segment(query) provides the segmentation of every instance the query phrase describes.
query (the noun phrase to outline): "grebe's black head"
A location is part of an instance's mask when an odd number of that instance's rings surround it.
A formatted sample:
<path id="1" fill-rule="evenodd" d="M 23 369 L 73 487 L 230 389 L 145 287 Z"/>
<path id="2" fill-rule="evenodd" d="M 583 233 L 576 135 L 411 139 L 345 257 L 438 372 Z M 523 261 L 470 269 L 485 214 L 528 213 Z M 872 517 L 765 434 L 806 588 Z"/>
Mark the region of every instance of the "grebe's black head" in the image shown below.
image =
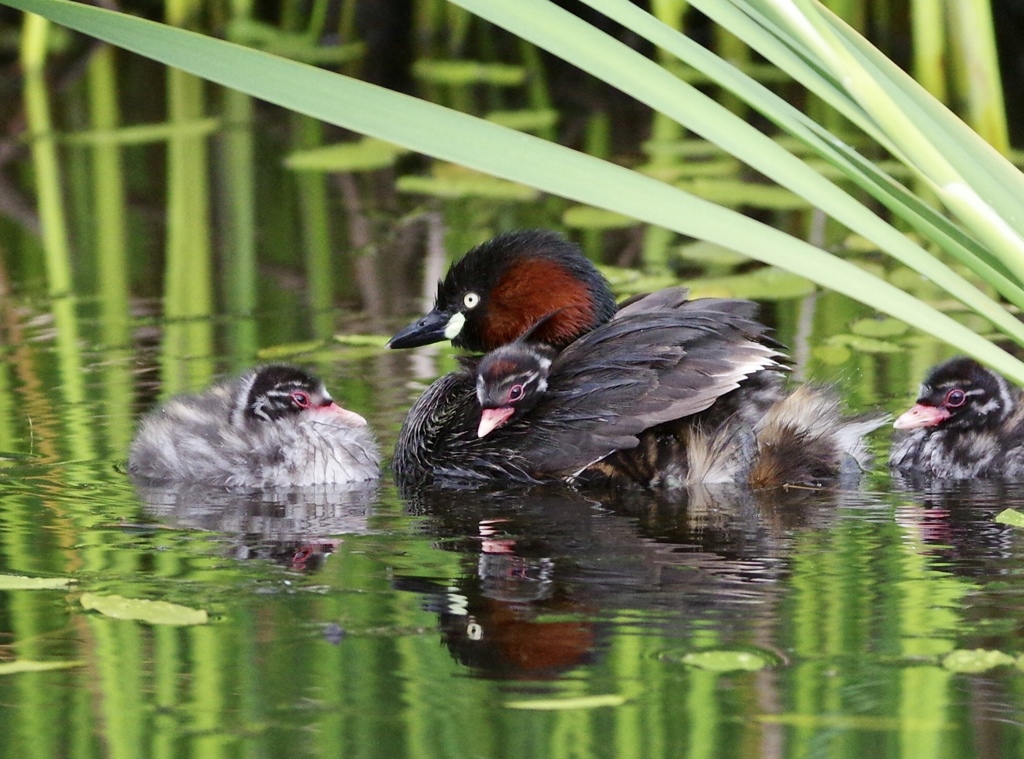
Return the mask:
<path id="1" fill-rule="evenodd" d="M 256 369 L 244 401 L 243 417 L 248 420 L 270 422 L 312 412 L 325 412 L 353 427 L 363 426 L 367 423 L 361 416 L 338 406 L 328 392 L 322 381 L 304 369 L 287 365 L 268 365 Z"/>
<path id="2" fill-rule="evenodd" d="M 999 426 L 1014 410 L 1016 393 L 1004 378 L 972 359 L 965 357 L 956 357 L 932 369 L 922 384 L 916 404 L 894 422 L 894 428 L 907 430 L 933 427 L 939 429 L 978 429 Z"/>
<path id="3" fill-rule="evenodd" d="M 536 339 L 560 349 L 609 320 L 616 311 L 615 299 L 606 280 L 577 246 L 556 233 L 542 230 L 525 230 L 502 234 L 472 249 L 452 266 L 438 288 L 433 311 L 394 335 L 389 344 L 393 348 L 414 347 L 448 339 L 456 346 L 478 352 L 488 352 L 511 342 L 546 315 L 558 311 L 558 316 L 547 321 Z"/>

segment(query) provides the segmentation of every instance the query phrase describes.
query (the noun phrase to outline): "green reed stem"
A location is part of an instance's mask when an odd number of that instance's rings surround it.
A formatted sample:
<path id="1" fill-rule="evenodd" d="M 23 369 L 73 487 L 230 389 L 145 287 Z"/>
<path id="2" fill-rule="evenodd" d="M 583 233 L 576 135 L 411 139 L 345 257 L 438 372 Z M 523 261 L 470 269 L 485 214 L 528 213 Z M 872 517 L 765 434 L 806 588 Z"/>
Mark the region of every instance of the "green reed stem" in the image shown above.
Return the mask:
<path id="1" fill-rule="evenodd" d="M 63 423 L 66 434 L 65 438 L 69 443 L 68 456 L 74 460 L 91 460 L 96 458 L 95 439 L 99 429 L 93 422 L 88 404 L 89 397 L 86 387 L 87 375 L 83 371 L 84 364 L 78 317 L 75 311 L 75 302 L 67 297 L 52 301 L 52 307 L 56 336 L 55 352 L 58 360 L 61 380 L 58 386 L 62 397 Z"/>
<path id="2" fill-rule="evenodd" d="M 207 146 L 204 138 L 182 133 L 172 135 L 168 144 L 168 231 L 166 247 L 164 315 L 168 322 L 165 329 L 163 389 L 166 394 L 206 384 L 212 375 L 213 333 L 208 317 L 212 312 L 212 289 Z M 188 124 L 204 117 L 204 81 L 176 69 L 168 69 L 169 121 L 173 124 Z M 183 24 L 198 6 L 190 0 L 168 0 L 166 13 L 169 24 Z M 203 362 L 187 361 L 197 357 L 206 358 Z"/>
<path id="3" fill-rule="evenodd" d="M 956 31 L 957 50 L 963 63 L 955 68 L 960 75 L 959 88 L 967 104 L 968 121 L 981 136 L 1003 154 L 1007 156 L 1010 148 L 1002 84 L 996 47 L 991 5 L 977 0 L 952 0 L 948 3 L 950 10 L 950 27 Z"/>
<path id="4" fill-rule="evenodd" d="M 117 143 L 98 143 L 92 146 L 94 229 L 99 275 L 99 295 L 103 309 L 105 342 L 109 345 L 125 345 L 129 340 L 129 271 L 127 249 L 127 218 L 122 148 Z M 115 130 L 120 120 L 118 107 L 114 48 L 103 46 L 91 59 L 87 80 L 92 127 L 97 130 Z"/>
<path id="5" fill-rule="evenodd" d="M 302 252 L 305 267 L 307 296 L 312 315 L 312 329 L 314 337 L 325 340 L 331 339 L 334 329 L 333 305 L 334 279 L 329 201 L 326 184 L 326 175 L 321 172 L 295 172 L 294 176 L 298 186 Z M 306 149 L 323 145 L 323 123 L 305 116 L 297 116 L 292 119 L 294 137 L 293 142 L 295 149 Z"/>
<path id="6" fill-rule="evenodd" d="M 54 137 L 45 77 L 45 65 L 50 22 L 39 16 L 26 14 L 22 34 L 20 60 L 25 77 L 24 94 L 36 183 L 37 199 L 42 231 L 49 294 L 54 297 L 68 294 L 72 289 L 72 281 L 66 219 L 62 196 L 59 163 Z"/>
<path id="7" fill-rule="evenodd" d="M 100 328 L 108 360 L 104 362 L 102 388 L 105 423 L 102 428 L 109 445 L 108 455 L 123 456 L 130 442 L 133 428 L 130 416 L 122 412 L 125 398 L 131 398 L 133 384 L 130 369 L 131 350 L 130 305 L 130 271 L 127 249 L 128 224 L 122 146 L 114 142 L 98 142 L 91 147 L 93 190 L 90 194 L 93 208 L 101 320 Z M 92 129 L 99 132 L 117 130 L 120 124 L 116 72 L 115 49 L 104 45 L 92 56 L 87 77 L 91 124 Z"/>
<path id="8" fill-rule="evenodd" d="M 949 95 L 944 62 L 946 52 L 946 17 L 944 3 L 927 0 L 911 0 L 911 7 L 913 47 L 913 68 L 914 78 L 929 92 L 944 103 Z"/>
<path id="9" fill-rule="evenodd" d="M 96 660 L 91 663 L 94 671 L 92 686 L 97 711 L 101 718 L 103 743 L 108 749 L 110 759 L 128 759 L 149 754 L 145 728 L 148 722 L 145 675 L 150 665 L 142 640 L 144 627 L 91 615 L 88 619 L 88 628 L 92 634 L 91 652 Z"/>
<path id="10" fill-rule="evenodd" d="M 256 186 L 254 171 L 256 163 L 252 125 L 254 106 L 252 98 L 236 90 L 224 89 L 223 106 L 227 129 L 222 137 L 223 159 L 217 163 L 220 177 L 221 205 L 227 216 L 223 231 L 224 237 L 222 256 L 224 263 L 221 284 L 228 310 L 232 316 L 229 326 L 228 346 L 235 358 L 236 365 L 249 361 L 256 349 L 257 329 L 253 318 L 257 305 Z"/>

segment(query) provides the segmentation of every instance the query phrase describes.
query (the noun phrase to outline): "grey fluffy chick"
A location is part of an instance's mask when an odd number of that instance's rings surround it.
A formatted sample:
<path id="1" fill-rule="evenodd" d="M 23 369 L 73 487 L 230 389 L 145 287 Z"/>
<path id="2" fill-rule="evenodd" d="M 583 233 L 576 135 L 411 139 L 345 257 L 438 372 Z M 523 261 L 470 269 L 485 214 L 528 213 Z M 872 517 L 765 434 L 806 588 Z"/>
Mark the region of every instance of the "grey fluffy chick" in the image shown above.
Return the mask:
<path id="1" fill-rule="evenodd" d="M 128 472 L 134 479 L 148 483 L 196 483 L 232 487 L 308 486 L 373 480 L 379 476 L 380 453 L 364 418 L 336 404 L 320 380 L 303 369 L 284 365 L 270 365 L 250 370 L 236 379 L 220 383 L 201 393 L 174 397 L 143 418 L 129 452 Z"/>
<path id="2" fill-rule="evenodd" d="M 1021 391 L 1011 385 L 1001 376 L 968 357 L 956 357 L 933 368 L 923 382 L 915 405 L 897 418 L 893 427 L 906 433 L 894 445 L 890 458 L 890 467 L 901 474 L 929 479 L 970 479 L 982 477 L 1002 477 L 1019 478 L 1024 476 L 1024 406 L 1021 402 Z"/>

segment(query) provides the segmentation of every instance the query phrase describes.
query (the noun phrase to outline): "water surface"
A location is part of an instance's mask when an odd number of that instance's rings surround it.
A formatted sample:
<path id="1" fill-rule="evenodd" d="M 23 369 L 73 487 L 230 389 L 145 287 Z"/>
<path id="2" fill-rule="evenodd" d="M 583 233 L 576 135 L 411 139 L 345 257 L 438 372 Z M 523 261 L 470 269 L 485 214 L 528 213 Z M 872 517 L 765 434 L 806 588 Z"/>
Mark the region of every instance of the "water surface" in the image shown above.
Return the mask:
<path id="1" fill-rule="evenodd" d="M 759 493 L 717 489 L 677 494 L 578 492 L 560 488 L 399 494 L 387 476 L 377 486 L 254 492 L 135 489 L 123 475 L 126 447 L 138 412 L 165 393 L 144 353 L 125 356 L 99 346 L 87 318 L 76 320 L 80 343 L 67 349 L 40 312 L 19 315 L 25 341 L 5 349 L 1 419 L 0 575 L 70 579 L 70 587 L 0 590 L 0 756 L 639 756 L 1013 756 L 1021 753 L 1024 587 L 1021 536 L 992 517 L 1006 506 L 1024 507 L 1024 489 L 1013 484 L 977 483 L 920 493 L 895 490 L 885 474 L 871 474 L 860 490 Z M 366 413 L 387 450 L 425 368 L 443 372 L 448 359 L 339 347 L 304 356 L 347 404 Z M 208 613 L 207 624 L 183 626 L 117 619 L 82 606 L 87 595 L 168 602 Z M 60 663 L 63 669 L 14 673 L 1 668 L 12 662 Z M 961 661 L 955 651 L 986 650 L 988 659 Z M 213 374 L 228 372 L 230 360 L 212 358 Z"/>

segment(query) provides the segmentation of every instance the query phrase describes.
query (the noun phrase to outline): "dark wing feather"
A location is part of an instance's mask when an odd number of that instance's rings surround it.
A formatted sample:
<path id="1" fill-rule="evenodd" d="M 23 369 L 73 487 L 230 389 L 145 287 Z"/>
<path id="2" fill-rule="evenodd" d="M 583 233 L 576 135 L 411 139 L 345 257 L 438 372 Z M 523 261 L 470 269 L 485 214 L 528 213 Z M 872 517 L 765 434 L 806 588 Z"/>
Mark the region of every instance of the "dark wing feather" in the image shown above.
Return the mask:
<path id="1" fill-rule="evenodd" d="M 745 378 L 764 369 L 778 368 L 779 353 L 765 344 L 767 328 L 755 320 L 756 305 L 746 301 L 718 299 L 687 301 L 685 288 L 668 288 L 631 303 L 606 324 L 567 347 L 552 364 L 546 396 L 522 422 L 529 426 L 534 444 L 525 455 L 538 472 L 564 476 L 574 474 L 616 450 L 636 447 L 639 433 L 657 424 L 693 415 L 710 407 L 716 399 L 740 386 Z"/>

